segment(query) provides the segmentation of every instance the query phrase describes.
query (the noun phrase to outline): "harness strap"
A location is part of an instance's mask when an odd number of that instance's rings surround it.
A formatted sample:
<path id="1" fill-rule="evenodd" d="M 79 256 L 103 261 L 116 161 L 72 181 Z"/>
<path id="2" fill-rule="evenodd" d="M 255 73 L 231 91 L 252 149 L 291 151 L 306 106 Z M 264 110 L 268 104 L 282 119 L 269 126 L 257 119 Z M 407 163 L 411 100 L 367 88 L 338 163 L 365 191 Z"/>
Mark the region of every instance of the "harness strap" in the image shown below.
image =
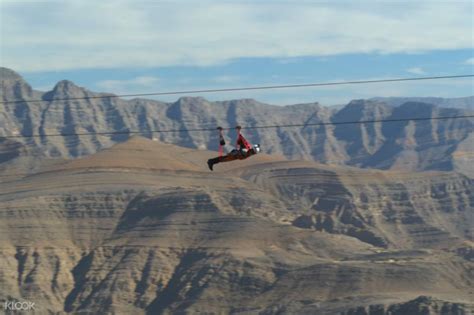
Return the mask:
<path id="1" fill-rule="evenodd" d="M 252 149 L 252 147 L 250 143 L 244 138 L 240 132 L 241 128 L 241 126 L 237 126 L 236 128 L 237 132 L 237 138 L 236 147 L 242 149 L 240 148 L 244 148 L 248 150 Z"/>
<path id="2" fill-rule="evenodd" d="M 223 128 L 221 127 L 217 127 L 217 129 L 219 132 L 219 148 L 218 146 L 219 157 L 223 156 L 223 148 L 226 143 L 223 135 Z"/>

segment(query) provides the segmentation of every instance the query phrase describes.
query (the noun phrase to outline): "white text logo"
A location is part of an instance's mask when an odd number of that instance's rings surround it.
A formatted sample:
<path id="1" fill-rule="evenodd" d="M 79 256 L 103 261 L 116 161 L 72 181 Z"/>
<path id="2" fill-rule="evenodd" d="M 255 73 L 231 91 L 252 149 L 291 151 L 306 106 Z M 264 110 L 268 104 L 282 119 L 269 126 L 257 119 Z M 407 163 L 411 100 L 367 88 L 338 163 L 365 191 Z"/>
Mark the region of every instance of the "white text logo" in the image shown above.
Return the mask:
<path id="1" fill-rule="evenodd" d="M 5 311 L 26 311 L 35 310 L 35 304 L 34 302 L 26 301 L 7 301 L 4 303 L 4 307 Z"/>

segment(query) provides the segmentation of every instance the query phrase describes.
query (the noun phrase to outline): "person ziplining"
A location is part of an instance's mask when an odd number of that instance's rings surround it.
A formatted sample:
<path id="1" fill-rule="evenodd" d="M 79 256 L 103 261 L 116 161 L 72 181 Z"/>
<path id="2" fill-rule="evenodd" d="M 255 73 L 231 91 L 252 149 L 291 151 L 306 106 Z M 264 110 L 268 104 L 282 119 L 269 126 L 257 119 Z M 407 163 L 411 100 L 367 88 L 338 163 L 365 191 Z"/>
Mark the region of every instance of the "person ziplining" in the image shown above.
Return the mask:
<path id="1" fill-rule="evenodd" d="M 234 149 L 226 155 L 223 156 L 223 148 L 226 143 L 223 134 L 223 128 L 218 126 L 217 130 L 219 131 L 219 156 L 215 158 L 209 159 L 207 162 L 209 169 L 212 171 L 215 164 L 223 162 L 227 162 L 237 160 L 242 160 L 247 158 L 260 152 L 260 145 L 256 144 L 252 146 L 243 136 L 240 131 L 241 131 L 241 126 L 236 126 L 237 134 L 236 148 Z"/>

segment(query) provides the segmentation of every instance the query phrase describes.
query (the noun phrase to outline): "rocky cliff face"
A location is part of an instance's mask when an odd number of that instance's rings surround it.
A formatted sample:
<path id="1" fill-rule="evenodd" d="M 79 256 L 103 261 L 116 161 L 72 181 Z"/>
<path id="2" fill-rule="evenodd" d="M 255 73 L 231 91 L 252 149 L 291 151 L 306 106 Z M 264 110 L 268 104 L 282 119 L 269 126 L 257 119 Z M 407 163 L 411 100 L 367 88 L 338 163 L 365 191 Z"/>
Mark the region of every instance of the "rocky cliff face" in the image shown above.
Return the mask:
<path id="1" fill-rule="evenodd" d="M 53 99 L 100 96 L 105 94 L 91 92 L 66 81 L 59 82 L 52 91 L 44 93 L 33 91 L 27 83 L 11 70 L 2 68 L 2 85 L 1 96 L 4 101 L 42 99 L 54 101 L 3 104 L 0 110 L 0 136 L 33 134 L 39 137 L 10 139 L 39 150 L 43 156 L 61 158 L 73 158 L 87 155 L 118 142 L 122 142 L 129 138 L 128 130 L 150 138 L 156 137 L 163 141 L 191 148 L 217 149 L 217 134 L 212 132 L 153 133 L 154 130 L 213 128 L 219 125 L 232 127 L 239 124 L 249 127 L 271 125 L 303 124 L 422 117 L 457 116 L 472 113 L 461 109 L 447 109 L 420 102 L 410 102 L 394 108 L 380 101 L 353 101 L 337 112 L 314 103 L 280 107 L 261 103 L 248 99 L 220 102 L 210 102 L 200 97 L 192 98 L 184 97 L 173 103 L 169 103 L 140 99 L 127 100 L 117 99 L 97 99 L 57 101 Z M 251 142 L 261 143 L 265 153 L 283 155 L 291 159 L 304 159 L 369 168 L 416 170 L 458 170 L 472 176 L 472 169 L 468 166 L 472 161 L 472 138 L 474 123 L 472 118 L 465 119 L 377 123 L 365 124 L 310 126 L 303 128 L 288 128 L 252 129 L 244 131 Z M 96 134 L 64 137 L 46 137 L 41 135 L 54 134 L 96 133 L 105 131 L 121 133 L 114 135 L 100 135 Z M 225 135 L 234 139 L 234 134 L 230 132 Z"/>
<path id="2" fill-rule="evenodd" d="M 471 190 L 472 180 L 459 174 L 435 172 L 416 174 L 401 172 L 369 172 L 351 168 L 345 169 L 323 169 L 301 162 L 283 162 L 274 166 L 270 172 L 262 172 L 255 167 L 243 173 L 243 177 L 271 192 L 284 203 L 288 209 L 295 209 L 293 224 L 297 227 L 348 235 L 375 246 L 403 248 L 407 246 L 415 248 L 422 247 L 442 247 L 454 240 L 472 239 L 472 209 L 474 202 Z"/>
<path id="3" fill-rule="evenodd" d="M 474 110 L 474 96 L 467 96 L 469 97 L 450 98 L 428 97 L 378 97 L 371 100 L 380 101 L 392 106 L 396 107 L 408 102 L 426 103 L 435 105 L 440 107 L 449 108 L 453 108 L 464 109 L 472 111 Z"/>
<path id="4" fill-rule="evenodd" d="M 383 305 L 379 304 L 366 307 L 360 307 L 341 312 L 340 315 L 394 315 L 417 314 L 424 314 L 428 315 L 443 314 L 449 315 L 464 314 L 469 314 L 470 310 L 461 303 L 452 303 L 440 300 L 434 299 L 431 297 L 421 296 L 413 300 L 403 303 L 388 305 Z"/>
<path id="5" fill-rule="evenodd" d="M 34 174 L 0 180 L 0 300 L 34 300 L 38 313 L 83 314 L 115 313 L 122 314 L 229 313 L 254 314 L 403 314 L 403 310 L 415 310 L 411 314 L 453 314 L 467 314 L 472 308 L 473 263 L 469 254 L 472 250 L 472 209 L 474 204 L 471 180 L 460 174 L 436 172 L 422 174 L 356 169 L 351 167 L 329 166 L 307 161 L 290 161 L 262 154 L 245 161 L 217 165 L 215 173 L 206 170 L 201 162 L 215 153 L 185 148 L 139 138 L 134 138 L 93 155 L 70 161 L 53 161 Z"/>

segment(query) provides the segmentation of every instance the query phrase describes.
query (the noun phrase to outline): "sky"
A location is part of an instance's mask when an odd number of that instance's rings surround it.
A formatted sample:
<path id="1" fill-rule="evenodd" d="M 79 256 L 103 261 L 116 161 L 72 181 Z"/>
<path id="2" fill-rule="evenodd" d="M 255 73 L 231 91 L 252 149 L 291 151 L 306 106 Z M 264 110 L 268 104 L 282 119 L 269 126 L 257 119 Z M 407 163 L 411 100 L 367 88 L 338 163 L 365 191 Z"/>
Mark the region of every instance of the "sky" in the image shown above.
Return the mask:
<path id="1" fill-rule="evenodd" d="M 331 1 L 147 1 L 119 0 L 113 1 L 65 0 L 0 0 L 0 64 L 21 74 L 36 90 L 50 90 L 58 81 L 66 79 L 93 91 L 125 94 L 268 85 L 311 83 L 470 74 L 474 74 L 474 5 L 472 1 L 441 0 L 433 1 L 335 0 Z M 460 79 L 292 89 L 206 94 L 199 95 L 211 100 L 253 98 L 263 102 L 280 105 L 310 102 L 319 102 L 324 105 L 346 104 L 349 100 L 382 96 L 419 96 L 460 97 L 474 95 L 473 78 Z M 159 100 L 174 101 L 180 96 L 160 96 Z"/>

